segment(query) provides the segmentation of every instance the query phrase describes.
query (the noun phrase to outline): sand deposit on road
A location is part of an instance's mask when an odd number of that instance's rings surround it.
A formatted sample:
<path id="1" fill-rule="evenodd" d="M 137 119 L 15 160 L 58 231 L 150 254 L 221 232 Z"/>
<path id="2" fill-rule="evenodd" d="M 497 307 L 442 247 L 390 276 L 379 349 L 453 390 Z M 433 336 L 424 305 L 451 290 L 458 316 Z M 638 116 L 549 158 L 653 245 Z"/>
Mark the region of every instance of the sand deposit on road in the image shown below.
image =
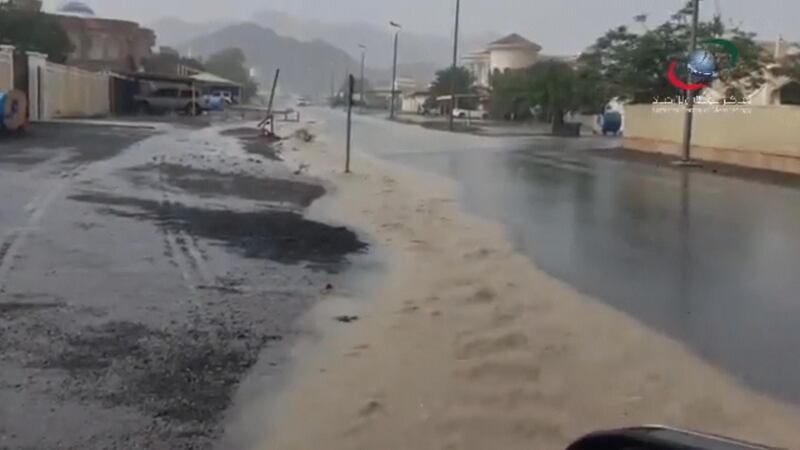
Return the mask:
<path id="1" fill-rule="evenodd" d="M 284 155 L 291 164 L 307 163 L 311 174 L 330 181 L 337 189 L 327 209 L 333 220 L 362 229 L 388 250 L 388 274 L 369 300 L 366 313 L 299 359 L 288 389 L 274 402 L 265 450 L 345 449 L 559 449 L 585 432 L 601 428 L 656 423 L 708 431 L 790 448 L 800 448 L 800 412 L 747 389 L 730 376 L 699 359 L 681 345 L 642 326 L 634 320 L 542 273 L 526 258 L 512 250 L 499 226 L 459 211 L 452 183 L 357 154 L 352 175 L 341 175 L 341 144 L 325 141 L 323 125 L 315 124 L 313 131 L 324 137 L 311 143 L 292 142 Z"/>

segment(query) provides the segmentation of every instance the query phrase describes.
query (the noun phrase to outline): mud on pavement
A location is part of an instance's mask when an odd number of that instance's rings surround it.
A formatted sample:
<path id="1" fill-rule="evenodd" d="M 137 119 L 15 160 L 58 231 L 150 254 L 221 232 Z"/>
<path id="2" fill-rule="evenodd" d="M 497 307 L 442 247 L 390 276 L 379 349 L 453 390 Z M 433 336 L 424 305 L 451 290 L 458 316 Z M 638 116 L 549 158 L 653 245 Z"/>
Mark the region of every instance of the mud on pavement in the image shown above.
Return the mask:
<path id="1" fill-rule="evenodd" d="M 259 133 L 253 133 L 253 128 L 243 127 L 226 130 L 221 133 L 224 136 L 230 136 L 238 138 L 245 150 L 250 153 L 262 156 L 270 160 L 279 161 L 281 160 L 280 154 L 281 148 L 280 142 L 274 139 L 264 136 Z"/>
<path id="2" fill-rule="evenodd" d="M 204 209 L 185 206 L 179 203 L 163 202 L 127 197 L 111 196 L 100 193 L 73 195 L 71 199 L 106 206 L 100 209 L 101 213 L 143 220 L 150 220 L 168 231 L 185 231 L 191 236 L 205 238 L 222 244 L 248 258 L 262 258 L 286 264 L 313 263 L 315 269 L 323 268 L 330 272 L 338 272 L 347 254 L 362 250 L 366 247 L 351 230 L 341 227 L 336 227 L 306 219 L 299 213 L 290 211 L 270 210 L 243 212 L 219 209 Z"/>
<path id="3" fill-rule="evenodd" d="M 227 414 L 238 386 L 256 366 L 271 373 L 279 373 L 287 362 L 287 350 L 298 333 L 297 318 L 315 302 L 329 293 L 337 275 L 349 265 L 349 256 L 366 250 L 366 245 L 353 231 L 305 218 L 303 210 L 326 192 L 313 180 L 292 175 L 276 160 L 277 150 L 239 129 L 234 137 L 249 140 L 241 152 L 214 153 L 210 148 L 225 148 L 212 137 L 180 133 L 151 141 L 145 136 L 107 154 L 80 151 L 82 140 L 74 142 L 87 165 L 103 161 L 103 170 L 70 185 L 41 220 L 42 235 L 33 235 L 17 256 L 0 295 L 0 448 L 151 449 L 213 449 L 224 432 Z M 179 150 L 204 147 L 205 153 Z M 17 150 L 24 160 L 24 147 Z M 114 133 L 98 127 L 97 132 Z"/>
<path id="4" fill-rule="evenodd" d="M 325 193 L 324 188 L 318 184 L 306 181 L 273 177 L 267 178 L 240 173 L 227 173 L 211 169 L 190 167 L 179 164 L 165 164 L 152 163 L 130 169 L 130 178 L 139 185 L 156 186 L 163 181 L 167 184 L 203 197 L 233 196 L 258 201 L 281 203 L 306 207 Z M 249 159 L 246 162 L 255 162 L 261 160 Z"/>

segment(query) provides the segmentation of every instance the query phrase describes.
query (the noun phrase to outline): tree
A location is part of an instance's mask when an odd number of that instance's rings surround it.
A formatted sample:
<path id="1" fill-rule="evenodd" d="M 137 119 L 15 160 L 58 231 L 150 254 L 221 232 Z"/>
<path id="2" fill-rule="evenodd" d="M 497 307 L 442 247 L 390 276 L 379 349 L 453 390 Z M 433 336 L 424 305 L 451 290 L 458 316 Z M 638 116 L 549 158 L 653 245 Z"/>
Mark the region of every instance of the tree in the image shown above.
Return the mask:
<path id="1" fill-rule="evenodd" d="M 229 48 L 220 51 L 209 56 L 205 63 L 206 70 L 219 76 L 241 84 L 243 100 L 247 100 L 257 92 L 258 86 L 256 82 L 249 75 L 249 71 L 246 66 L 246 57 L 240 48 Z"/>
<path id="2" fill-rule="evenodd" d="M 528 93 L 533 104 L 541 106 L 546 117 L 556 126 L 563 125 L 563 117 L 566 111 L 572 109 L 576 106 L 576 82 L 575 73 L 571 66 L 561 61 L 552 60 L 537 63 L 529 68 Z"/>
<path id="3" fill-rule="evenodd" d="M 527 77 L 529 76 L 528 69 L 522 69 L 518 70 L 507 70 L 504 72 L 496 71 L 490 78 L 492 89 L 490 109 L 492 115 L 496 117 L 501 117 L 519 119 L 524 119 L 530 115 L 531 100 L 526 90 Z"/>
<path id="4" fill-rule="evenodd" d="M 158 53 L 154 54 L 142 63 L 147 72 L 175 75 L 178 71 L 178 66 L 183 65 L 198 70 L 205 70 L 204 66 L 200 60 L 181 56 L 178 51 L 170 47 L 161 47 Z"/>
<path id="5" fill-rule="evenodd" d="M 66 33 L 60 23 L 52 16 L 33 10 L 18 8 L 11 4 L 4 3 L 0 5 L 0 44 L 10 44 L 23 51 L 37 51 L 47 54 L 49 60 L 59 63 L 66 62 L 68 55 L 72 52 L 73 47 Z"/>
<path id="6" fill-rule="evenodd" d="M 463 67 L 458 67 L 454 68 L 450 67 L 436 72 L 435 78 L 431 86 L 430 90 L 432 97 L 445 96 L 451 95 L 453 90 L 453 80 L 455 80 L 455 91 L 456 95 L 475 95 L 475 78 L 471 71 Z M 458 99 L 458 106 L 463 108 L 472 109 L 476 107 L 478 102 L 476 97 L 466 97 Z"/>
<path id="7" fill-rule="evenodd" d="M 684 94 L 669 83 L 665 75 L 671 60 L 684 59 L 690 42 L 692 8 L 691 1 L 687 4 L 662 24 L 652 29 L 644 28 L 642 32 L 636 33 L 623 26 L 610 30 L 598 39 L 579 59 L 578 69 L 583 78 L 601 81 L 596 87 L 596 92 L 602 93 L 605 101 L 618 96 L 637 102 L 651 102 L 654 97 L 669 97 Z M 725 26 L 720 17 L 716 16 L 709 21 L 700 21 L 698 29 L 698 41 L 713 38 L 724 38 L 734 42 L 741 57 L 736 67 L 731 67 L 727 54 L 723 49 L 710 48 L 724 70 L 721 79 L 728 89 L 753 90 L 764 82 L 763 71 L 769 61 L 769 56 L 754 40 L 754 34 L 744 31 L 737 27 L 729 28 Z M 682 72 L 678 75 L 686 78 L 685 65 L 678 65 Z M 634 21 L 644 24 L 644 18 L 639 15 Z"/>
<path id="8" fill-rule="evenodd" d="M 529 107 L 538 106 L 545 118 L 556 126 L 562 125 L 565 112 L 576 107 L 579 98 L 577 94 L 578 79 L 575 70 L 567 63 L 556 60 L 544 60 L 522 70 L 509 70 L 503 73 L 497 73 L 492 77 L 493 95 L 493 111 L 496 115 L 502 111 L 510 111 L 516 118 L 524 114 Z"/>

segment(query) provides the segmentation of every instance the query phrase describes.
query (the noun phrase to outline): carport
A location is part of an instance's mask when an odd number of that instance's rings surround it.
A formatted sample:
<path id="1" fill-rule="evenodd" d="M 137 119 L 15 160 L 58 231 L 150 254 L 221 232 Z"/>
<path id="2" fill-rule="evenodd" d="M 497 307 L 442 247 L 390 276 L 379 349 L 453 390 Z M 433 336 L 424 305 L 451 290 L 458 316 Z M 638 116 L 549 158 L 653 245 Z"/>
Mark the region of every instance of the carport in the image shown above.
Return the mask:
<path id="1" fill-rule="evenodd" d="M 195 106 L 198 100 L 194 95 L 201 82 L 191 77 L 186 77 L 173 75 L 137 72 L 123 74 L 124 78 L 135 82 L 134 88 L 124 88 L 117 85 L 113 86 L 112 98 L 114 101 L 126 104 L 133 104 L 135 95 L 143 93 L 142 88 L 143 83 L 159 84 L 157 88 L 174 86 L 178 87 L 187 86 L 191 88 L 193 95 L 192 101 Z M 148 91 L 157 89 L 155 86 L 149 86 Z M 198 114 L 195 109 L 192 114 Z"/>
<path id="2" fill-rule="evenodd" d="M 231 92 L 232 96 L 238 98 L 240 103 L 242 101 L 243 85 L 208 72 L 200 72 L 190 77 L 199 86 L 200 86 L 204 93 L 210 93 L 216 91 L 224 91 Z"/>

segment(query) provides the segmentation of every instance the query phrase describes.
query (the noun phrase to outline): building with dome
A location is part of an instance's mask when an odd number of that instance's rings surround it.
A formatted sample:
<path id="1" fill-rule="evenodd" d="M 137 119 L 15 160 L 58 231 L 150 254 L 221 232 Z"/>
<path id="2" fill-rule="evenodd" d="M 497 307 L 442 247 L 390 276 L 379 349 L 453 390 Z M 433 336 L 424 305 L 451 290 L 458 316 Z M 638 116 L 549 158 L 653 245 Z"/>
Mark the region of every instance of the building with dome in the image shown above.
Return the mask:
<path id="1" fill-rule="evenodd" d="M 538 60 L 541 47 L 516 33 L 513 33 L 487 45 L 485 49 L 465 55 L 462 59 L 464 64 L 474 75 L 479 86 L 489 87 L 491 75 L 496 71 L 502 72 L 508 69 L 519 69 L 527 67 L 533 64 Z"/>
<path id="2" fill-rule="evenodd" d="M 66 32 L 73 46 L 73 50 L 68 57 L 67 64 L 91 70 L 99 71 L 103 70 L 123 72 L 134 72 L 140 70 L 145 59 L 151 56 L 156 37 L 152 30 L 140 27 L 136 22 L 122 20 L 99 18 L 88 4 L 80 1 L 69 0 L 60 5 L 53 14 L 58 20 Z M 16 0 L 23 2 L 36 0 Z"/>
<path id="3" fill-rule="evenodd" d="M 94 12 L 89 6 L 84 3 L 77 1 L 68 1 L 60 6 L 58 9 L 58 13 L 65 15 L 73 15 L 91 17 L 95 16 Z"/>
<path id="4" fill-rule="evenodd" d="M 67 58 L 66 64 L 96 71 L 136 72 L 141 69 L 144 61 L 152 55 L 152 48 L 155 44 L 156 36 L 152 30 L 140 27 L 136 22 L 97 17 L 93 9 L 85 2 L 74 0 L 66 0 L 51 15 L 59 21 L 67 34 L 73 46 L 73 50 Z M 10 6 L 31 11 L 40 11 L 42 7 L 42 0 L 7 0 Z"/>

